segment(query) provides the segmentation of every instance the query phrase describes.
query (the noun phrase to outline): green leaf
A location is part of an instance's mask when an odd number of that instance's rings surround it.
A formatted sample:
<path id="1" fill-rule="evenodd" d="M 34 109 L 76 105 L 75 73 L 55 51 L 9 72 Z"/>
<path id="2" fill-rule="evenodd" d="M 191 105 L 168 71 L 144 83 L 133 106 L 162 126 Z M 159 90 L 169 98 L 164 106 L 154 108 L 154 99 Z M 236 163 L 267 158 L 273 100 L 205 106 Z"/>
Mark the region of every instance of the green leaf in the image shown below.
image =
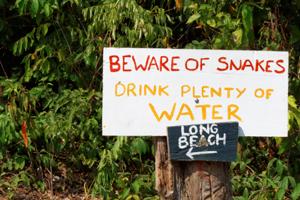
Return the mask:
<path id="1" fill-rule="evenodd" d="M 34 16 L 36 16 L 37 12 L 38 14 L 39 6 L 39 0 L 32 0 L 31 5 L 31 14 Z"/>
<path id="2" fill-rule="evenodd" d="M 131 195 L 127 197 L 126 200 L 140 200 L 139 196 L 135 195 Z"/>
<path id="3" fill-rule="evenodd" d="M 276 199 L 280 200 L 283 199 L 285 192 L 286 191 L 282 188 L 280 188 L 278 192 L 276 194 Z"/>
<path id="4" fill-rule="evenodd" d="M 135 138 L 132 143 L 131 146 L 132 152 L 135 152 L 141 155 L 146 153 L 148 148 L 147 144 L 144 139 L 140 138 Z"/>
<path id="5" fill-rule="evenodd" d="M 16 55 L 17 55 L 18 49 L 18 41 L 14 43 L 13 48 L 13 54 Z"/>
<path id="6" fill-rule="evenodd" d="M 290 149 L 290 142 L 286 139 L 281 143 L 280 143 L 278 151 L 278 154 L 281 154 L 285 152 Z"/>
<path id="7" fill-rule="evenodd" d="M 276 162 L 276 170 L 277 174 L 281 176 L 282 174 L 284 169 L 282 161 L 278 160 Z"/>
<path id="8" fill-rule="evenodd" d="M 120 195 L 120 199 L 125 199 L 127 196 L 128 198 L 128 196 L 130 192 L 130 188 L 125 188 Z"/>
<path id="9" fill-rule="evenodd" d="M 207 41 L 204 40 L 200 42 L 196 40 L 191 41 L 193 42 L 187 44 L 184 48 L 191 49 L 207 49 L 208 43 L 207 45 Z"/>
<path id="10" fill-rule="evenodd" d="M 186 23 L 189 24 L 195 21 L 200 18 L 200 14 L 198 13 L 196 13 L 191 16 L 189 18 Z"/>
<path id="11" fill-rule="evenodd" d="M 291 95 L 289 95 L 288 100 L 289 106 L 294 107 L 292 108 L 297 108 L 297 105 L 295 97 Z"/>
<path id="12" fill-rule="evenodd" d="M 287 175 L 286 178 L 285 176 L 281 182 L 281 188 L 285 190 L 289 189 L 288 188 L 288 185 L 289 179 Z"/>
<path id="13" fill-rule="evenodd" d="M 296 186 L 296 182 L 294 177 L 290 176 L 288 176 L 289 181 L 290 185 L 290 186 L 294 188 Z"/>
<path id="14" fill-rule="evenodd" d="M 133 191 L 137 194 L 141 193 L 140 192 L 140 188 L 142 187 L 143 183 L 143 179 L 140 177 L 136 179 L 132 184 Z"/>
<path id="15" fill-rule="evenodd" d="M 25 159 L 22 157 L 17 157 L 15 160 L 14 165 L 15 163 L 15 169 L 18 170 L 23 169 L 25 165 Z"/>
<path id="16" fill-rule="evenodd" d="M 44 7 L 44 12 L 47 17 L 51 16 L 50 15 L 50 4 L 48 3 L 46 3 Z"/>
<path id="17" fill-rule="evenodd" d="M 224 44 L 224 40 L 220 37 L 216 37 L 213 43 L 213 48 L 219 49 L 223 48 Z"/>
<path id="18" fill-rule="evenodd" d="M 245 188 L 243 192 L 243 196 L 246 200 L 249 196 L 249 193 L 248 188 Z"/>
<path id="19" fill-rule="evenodd" d="M 214 28 L 218 25 L 217 24 L 215 20 L 213 19 L 209 19 L 209 21 L 208 19 L 206 23 L 210 26 Z"/>
<path id="20" fill-rule="evenodd" d="M 26 11 L 28 0 L 17 0 L 15 3 L 16 7 L 17 7 L 20 14 L 24 14 Z"/>
<path id="21" fill-rule="evenodd" d="M 249 45 L 252 46 L 254 45 L 254 39 L 253 22 L 253 8 L 250 6 L 246 4 L 245 3 L 242 7 L 242 21 L 245 32 L 244 37 L 245 42 Z"/>
<path id="22" fill-rule="evenodd" d="M 300 125 L 300 111 L 298 107 L 297 106 L 296 100 L 294 96 L 290 95 L 288 98 L 289 108 L 289 117 L 296 120 L 296 121 L 298 125 L 299 127 Z"/>
<path id="23" fill-rule="evenodd" d="M 237 46 L 240 46 L 242 43 L 243 34 L 243 30 L 240 28 L 237 29 L 232 33 L 233 39 Z"/>
<path id="24" fill-rule="evenodd" d="M 300 195 L 300 183 L 298 183 L 295 188 L 291 194 L 291 198 L 294 200 L 299 199 Z"/>

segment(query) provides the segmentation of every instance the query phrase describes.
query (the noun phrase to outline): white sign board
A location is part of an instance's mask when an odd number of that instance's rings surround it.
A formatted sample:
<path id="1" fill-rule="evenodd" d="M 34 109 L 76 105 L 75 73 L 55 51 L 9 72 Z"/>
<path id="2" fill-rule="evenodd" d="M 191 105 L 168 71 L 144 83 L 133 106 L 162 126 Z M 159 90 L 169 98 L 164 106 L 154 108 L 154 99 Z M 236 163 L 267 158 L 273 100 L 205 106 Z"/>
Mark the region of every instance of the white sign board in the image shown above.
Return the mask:
<path id="1" fill-rule="evenodd" d="M 171 126 L 191 124 L 225 122 L 235 121 L 239 122 L 239 136 L 287 136 L 288 118 L 288 52 L 256 51 L 210 50 L 124 48 L 105 48 L 103 62 L 103 135 L 150 136 L 167 136 L 167 127 Z"/>

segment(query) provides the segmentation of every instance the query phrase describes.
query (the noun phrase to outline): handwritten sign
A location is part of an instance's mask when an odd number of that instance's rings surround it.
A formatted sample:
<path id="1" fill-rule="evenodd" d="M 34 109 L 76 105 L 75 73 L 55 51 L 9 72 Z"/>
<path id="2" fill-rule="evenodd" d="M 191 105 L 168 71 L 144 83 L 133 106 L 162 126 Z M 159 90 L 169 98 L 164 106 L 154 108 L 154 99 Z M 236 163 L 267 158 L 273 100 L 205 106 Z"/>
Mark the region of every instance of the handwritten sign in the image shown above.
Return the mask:
<path id="1" fill-rule="evenodd" d="M 239 136 L 287 136 L 288 118 L 288 52 L 258 51 L 203 50 L 171 49 L 116 48 L 105 48 L 103 62 L 103 135 L 153 136 L 167 136 L 166 129 L 169 126 L 186 125 L 194 123 L 211 123 L 231 121 L 240 122 Z"/>
<path id="2" fill-rule="evenodd" d="M 171 160 L 186 161 L 200 160 L 211 161 L 234 161 L 236 158 L 236 152 L 238 133 L 238 122 L 231 122 L 229 123 L 198 124 L 193 125 L 168 127 L 168 142 L 170 157 Z"/>

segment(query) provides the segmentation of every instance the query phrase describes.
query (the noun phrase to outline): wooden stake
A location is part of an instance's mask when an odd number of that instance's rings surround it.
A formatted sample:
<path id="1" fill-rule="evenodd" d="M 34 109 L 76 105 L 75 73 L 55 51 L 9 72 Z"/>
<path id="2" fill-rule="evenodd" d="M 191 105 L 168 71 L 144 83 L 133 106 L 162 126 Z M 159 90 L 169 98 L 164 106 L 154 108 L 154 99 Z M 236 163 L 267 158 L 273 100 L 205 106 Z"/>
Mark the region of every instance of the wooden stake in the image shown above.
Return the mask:
<path id="1" fill-rule="evenodd" d="M 161 200 L 200 200 L 204 199 L 219 200 L 225 200 L 232 199 L 231 184 L 230 185 L 229 163 L 223 162 L 213 162 L 195 161 L 187 162 L 169 161 L 167 142 L 166 137 L 155 137 L 154 142 L 156 151 L 155 154 L 156 186 L 155 187 L 159 195 Z"/>

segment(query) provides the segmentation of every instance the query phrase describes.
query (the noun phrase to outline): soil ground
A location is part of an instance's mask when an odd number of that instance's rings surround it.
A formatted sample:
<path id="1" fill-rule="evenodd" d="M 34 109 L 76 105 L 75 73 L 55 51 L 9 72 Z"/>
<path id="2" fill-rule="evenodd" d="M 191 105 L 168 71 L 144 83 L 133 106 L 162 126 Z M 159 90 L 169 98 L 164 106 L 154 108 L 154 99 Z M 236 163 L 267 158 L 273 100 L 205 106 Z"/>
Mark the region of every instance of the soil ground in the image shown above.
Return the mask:
<path id="1" fill-rule="evenodd" d="M 9 175 L 0 177 L 0 182 L 8 184 L 0 184 L 0 200 L 5 200 L 9 199 L 16 200 L 101 200 L 101 198 L 91 197 L 88 191 L 84 191 L 85 186 L 90 185 L 91 178 L 86 175 L 86 173 L 78 172 L 74 172 L 74 171 L 70 174 L 64 173 L 63 170 L 58 171 L 57 170 L 55 174 L 51 174 L 48 170 L 44 170 L 43 175 L 41 180 L 45 183 L 45 189 L 46 190 L 42 191 L 31 185 L 29 186 L 25 186 L 19 183 L 16 188 L 12 189 L 13 185 L 13 178 L 14 174 Z"/>

